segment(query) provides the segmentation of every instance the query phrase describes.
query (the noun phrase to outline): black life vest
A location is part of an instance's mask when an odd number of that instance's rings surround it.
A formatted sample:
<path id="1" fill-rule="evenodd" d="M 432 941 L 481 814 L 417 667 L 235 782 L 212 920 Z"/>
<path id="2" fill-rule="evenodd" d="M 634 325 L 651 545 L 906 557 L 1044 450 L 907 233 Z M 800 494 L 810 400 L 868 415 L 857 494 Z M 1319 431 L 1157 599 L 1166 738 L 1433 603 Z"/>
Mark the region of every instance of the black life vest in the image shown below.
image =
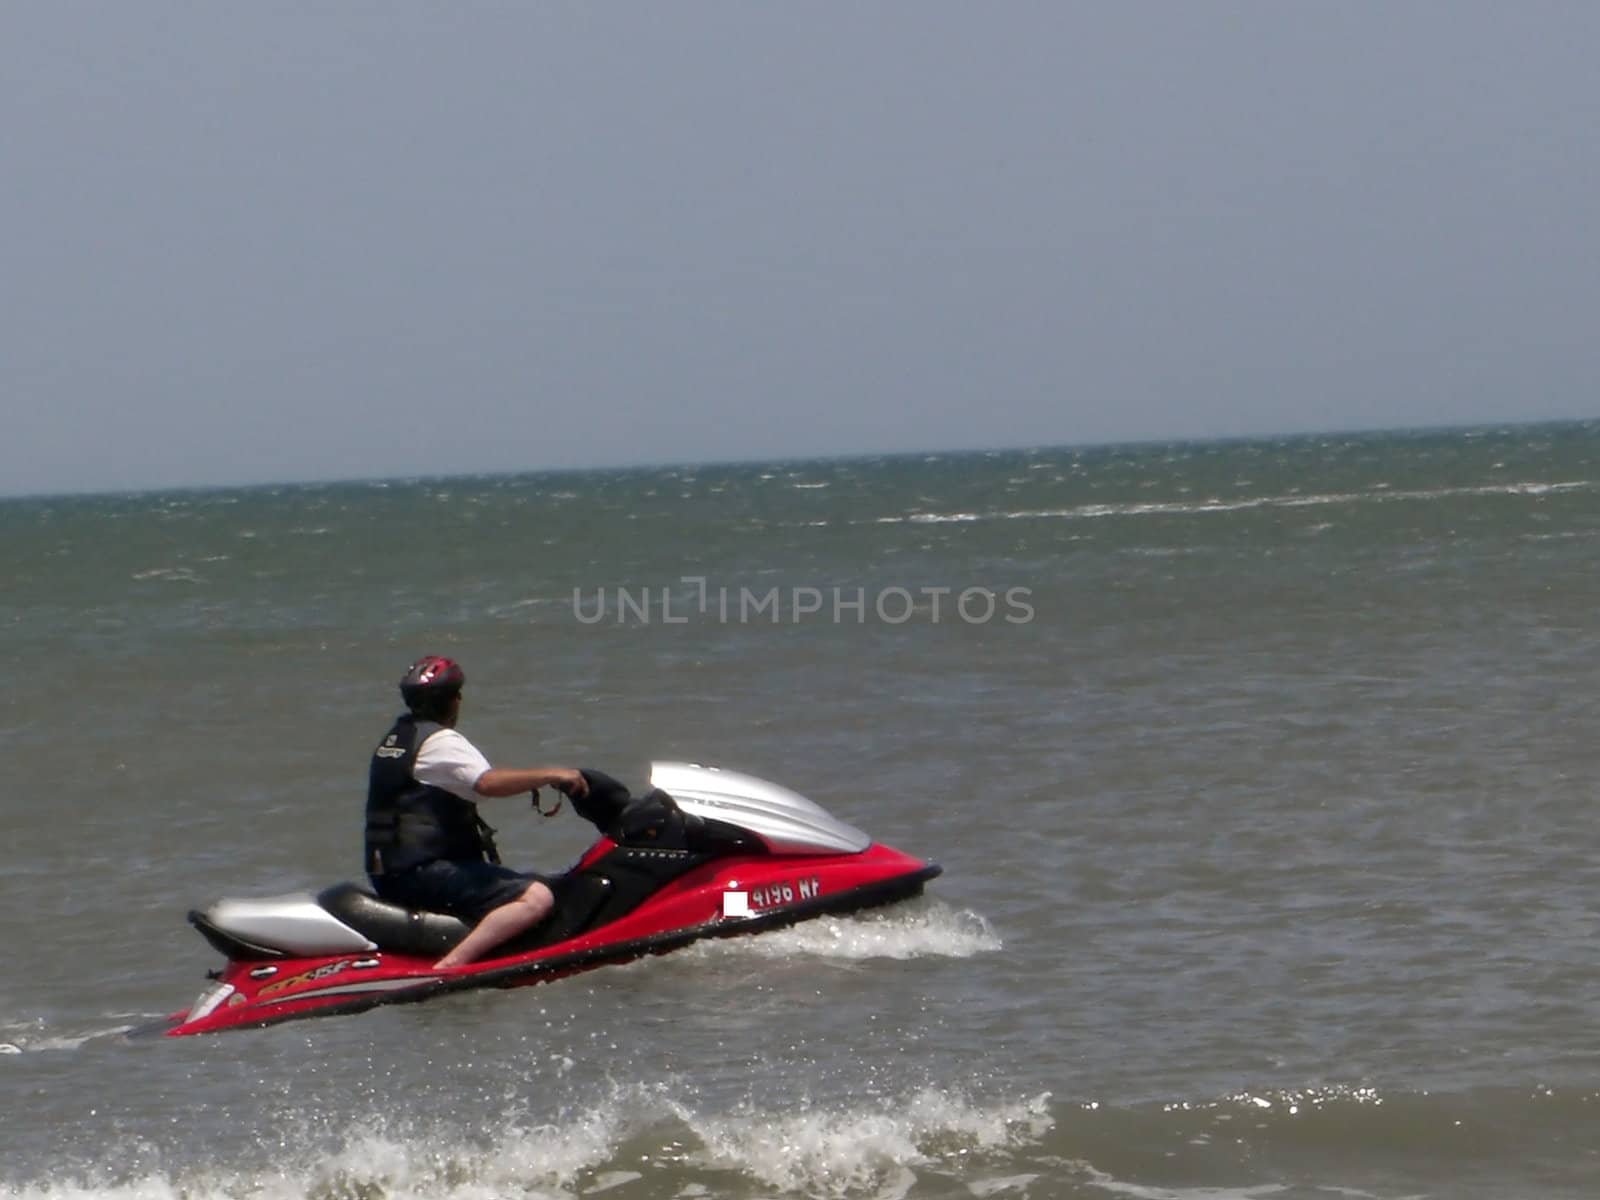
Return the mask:
<path id="1" fill-rule="evenodd" d="M 412 773 L 419 749 L 429 736 L 444 727 L 434 722 L 418 720 L 410 713 L 401 715 L 376 749 L 370 766 L 365 833 L 365 856 L 368 873 L 375 876 L 397 872 L 435 859 L 499 861 L 490 826 L 480 818 L 475 804 L 441 788 L 420 783 Z"/>

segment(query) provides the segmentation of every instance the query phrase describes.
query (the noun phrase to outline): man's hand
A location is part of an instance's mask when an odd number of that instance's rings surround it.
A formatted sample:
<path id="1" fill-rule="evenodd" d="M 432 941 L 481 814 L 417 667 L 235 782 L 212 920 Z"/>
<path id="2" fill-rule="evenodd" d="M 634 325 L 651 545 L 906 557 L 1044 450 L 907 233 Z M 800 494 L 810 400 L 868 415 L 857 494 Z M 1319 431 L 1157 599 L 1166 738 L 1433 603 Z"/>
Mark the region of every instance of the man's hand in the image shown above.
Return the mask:
<path id="1" fill-rule="evenodd" d="M 557 777 L 552 780 L 552 784 L 568 797 L 580 798 L 586 796 L 588 792 L 588 784 L 580 771 L 573 769 L 561 769 Z"/>
<path id="2" fill-rule="evenodd" d="M 489 797 L 503 797 L 533 792 L 545 786 L 555 787 L 568 796 L 581 797 L 587 794 L 588 786 L 581 773 L 572 768 L 541 767 L 524 769 L 504 768 L 492 768 L 480 775 L 475 784 L 475 790 L 481 795 Z"/>

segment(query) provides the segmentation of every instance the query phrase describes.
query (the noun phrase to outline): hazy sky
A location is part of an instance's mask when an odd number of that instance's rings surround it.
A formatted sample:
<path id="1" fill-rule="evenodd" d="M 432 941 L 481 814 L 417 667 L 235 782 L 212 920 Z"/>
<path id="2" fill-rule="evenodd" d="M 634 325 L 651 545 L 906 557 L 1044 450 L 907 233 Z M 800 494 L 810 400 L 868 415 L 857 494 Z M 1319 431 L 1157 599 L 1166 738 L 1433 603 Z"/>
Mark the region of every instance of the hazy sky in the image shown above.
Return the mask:
<path id="1" fill-rule="evenodd" d="M 1600 3 L 947 3 L 315 3 L 5 0 L 0 18 L 0 493 L 1036 444 L 1600 415 Z"/>

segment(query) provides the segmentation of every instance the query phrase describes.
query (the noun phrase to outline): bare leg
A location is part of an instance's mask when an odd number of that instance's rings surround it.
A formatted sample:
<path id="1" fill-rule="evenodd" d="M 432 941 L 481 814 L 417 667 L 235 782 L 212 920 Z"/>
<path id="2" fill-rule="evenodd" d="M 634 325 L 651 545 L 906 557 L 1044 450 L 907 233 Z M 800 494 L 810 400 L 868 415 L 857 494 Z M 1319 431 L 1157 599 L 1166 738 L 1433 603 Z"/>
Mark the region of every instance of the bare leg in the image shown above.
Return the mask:
<path id="1" fill-rule="evenodd" d="M 544 883 L 535 880 L 520 898 L 493 910 L 483 917 L 466 938 L 435 964 L 433 969 L 443 969 L 465 965 L 479 958 L 489 950 L 542 921 L 553 907 L 553 894 Z"/>

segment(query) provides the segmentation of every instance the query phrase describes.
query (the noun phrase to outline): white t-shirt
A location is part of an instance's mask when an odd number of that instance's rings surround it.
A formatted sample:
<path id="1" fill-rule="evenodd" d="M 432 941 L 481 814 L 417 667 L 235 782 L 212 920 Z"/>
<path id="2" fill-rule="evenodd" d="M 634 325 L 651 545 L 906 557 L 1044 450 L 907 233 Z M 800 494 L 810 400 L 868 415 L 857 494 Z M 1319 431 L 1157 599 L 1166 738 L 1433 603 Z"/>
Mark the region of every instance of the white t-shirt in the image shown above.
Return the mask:
<path id="1" fill-rule="evenodd" d="M 492 767 L 484 755 L 456 730 L 446 728 L 435 731 L 421 744 L 413 765 L 413 776 L 421 783 L 443 789 L 463 799 L 475 802 L 483 798 L 475 789 L 476 781 Z"/>

